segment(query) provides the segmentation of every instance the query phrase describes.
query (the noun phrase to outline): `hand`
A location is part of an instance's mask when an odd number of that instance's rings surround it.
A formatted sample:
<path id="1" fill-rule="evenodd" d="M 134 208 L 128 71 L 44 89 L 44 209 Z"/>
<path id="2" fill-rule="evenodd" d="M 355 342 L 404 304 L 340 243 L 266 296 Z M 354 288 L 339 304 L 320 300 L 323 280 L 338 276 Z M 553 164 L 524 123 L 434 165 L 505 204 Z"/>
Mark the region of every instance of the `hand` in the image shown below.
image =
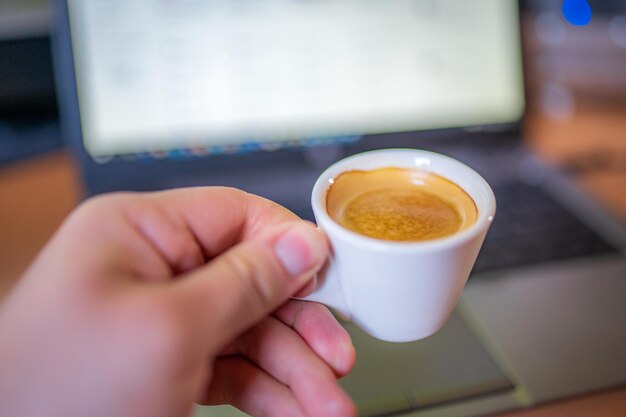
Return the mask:
<path id="1" fill-rule="evenodd" d="M 323 305 L 288 299 L 295 294 L 315 287 L 312 278 L 326 258 L 328 250 L 324 236 L 311 225 L 276 204 L 237 190 L 224 188 L 195 188 L 147 194 L 116 194 L 92 199 L 77 209 L 62 226 L 0 308 L 0 415 L 15 416 L 184 416 L 190 412 L 195 401 L 210 404 L 229 403 L 254 416 L 355 416 L 354 406 L 335 380 L 348 372 L 354 363 L 354 352 L 349 337 Z"/>

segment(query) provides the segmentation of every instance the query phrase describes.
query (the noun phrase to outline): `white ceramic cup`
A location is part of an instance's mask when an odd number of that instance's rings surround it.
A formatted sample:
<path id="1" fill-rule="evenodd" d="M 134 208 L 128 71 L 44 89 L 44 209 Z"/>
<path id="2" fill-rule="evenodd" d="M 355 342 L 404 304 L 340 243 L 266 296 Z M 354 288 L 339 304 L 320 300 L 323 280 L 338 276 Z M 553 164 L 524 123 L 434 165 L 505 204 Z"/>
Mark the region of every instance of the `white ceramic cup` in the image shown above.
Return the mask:
<path id="1" fill-rule="evenodd" d="M 312 206 L 318 226 L 328 235 L 331 245 L 331 255 L 327 267 L 318 277 L 318 288 L 304 300 L 321 302 L 334 309 L 376 338 L 392 342 L 404 342 L 413 341 L 430 336 L 443 326 L 453 310 L 473 266 L 495 214 L 496 204 L 494 195 L 490 187 L 482 177 L 466 165 L 449 157 L 431 152 L 411 149 L 388 149 L 368 152 L 349 157 L 336 163 L 323 172 L 314 185 L 312 196 Z M 477 221 L 467 229 L 451 236 L 422 242 L 390 242 L 367 237 L 348 230 L 334 221 L 326 211 L 327 190 L 337 176 L 343 172 L 353 170 L 370 170 L 390 166 L 404 168 L 417 168 L 437 174 L 454 182 L 470 195 L 478 209 Z"/>

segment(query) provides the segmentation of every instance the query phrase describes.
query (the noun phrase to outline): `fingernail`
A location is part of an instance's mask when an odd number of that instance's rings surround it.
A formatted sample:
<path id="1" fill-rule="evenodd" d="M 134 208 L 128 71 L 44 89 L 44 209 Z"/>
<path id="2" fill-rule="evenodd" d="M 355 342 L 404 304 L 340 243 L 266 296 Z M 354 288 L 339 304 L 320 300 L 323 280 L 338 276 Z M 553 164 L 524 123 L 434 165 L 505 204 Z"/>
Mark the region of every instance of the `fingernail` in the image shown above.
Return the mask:
<path id="1" fill-rule="evenodd" d="M 277 239 L 274 245 L 274 252 L 281 263 L 290 275 L 295 277 L 312 270 L 313 268 L 322 264 L 326 251 L 323 237 L 313 226 L 306 223 L 301 223 L 294 226 Z"/>

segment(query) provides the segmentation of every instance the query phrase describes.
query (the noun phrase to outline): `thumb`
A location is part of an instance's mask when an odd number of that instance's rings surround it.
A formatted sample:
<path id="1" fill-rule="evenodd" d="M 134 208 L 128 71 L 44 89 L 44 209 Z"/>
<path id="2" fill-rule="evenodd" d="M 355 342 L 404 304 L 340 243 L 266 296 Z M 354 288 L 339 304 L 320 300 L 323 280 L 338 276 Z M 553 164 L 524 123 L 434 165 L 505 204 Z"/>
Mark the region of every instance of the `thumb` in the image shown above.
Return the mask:
<path id="1" fill-rule="evenodd" d="M 191 310 L 196 314 L 203 329 L 209 329 L 212 343 L 216 342 L 220 345 L 227 343 L 272 312 L 311 281 L 326 259 L 328 252 L 325 236 L 310 223 L 301 221 L 282 224 L 270 232 L 238 244 L 214 259 L 205 266 L 189 274 L 180 284 L 186 287 L 187 302 L 193 303 Z"/>

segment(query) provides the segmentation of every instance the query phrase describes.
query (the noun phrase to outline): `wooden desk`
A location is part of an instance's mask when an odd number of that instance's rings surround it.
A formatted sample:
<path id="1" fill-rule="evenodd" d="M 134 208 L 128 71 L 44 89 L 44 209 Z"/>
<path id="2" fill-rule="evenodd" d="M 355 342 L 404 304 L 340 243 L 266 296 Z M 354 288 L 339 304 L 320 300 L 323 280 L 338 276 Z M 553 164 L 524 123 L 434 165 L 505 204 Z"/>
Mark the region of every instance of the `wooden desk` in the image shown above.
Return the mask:
<path id="1" fill-rule="evenodd" d="M 39 157 L 0 168 L 0 299 L 9 289 L 54 232 L 62 221 L 79 201 L 79 186 L 76 168 L 68 154 L 61 152 Z"/>

